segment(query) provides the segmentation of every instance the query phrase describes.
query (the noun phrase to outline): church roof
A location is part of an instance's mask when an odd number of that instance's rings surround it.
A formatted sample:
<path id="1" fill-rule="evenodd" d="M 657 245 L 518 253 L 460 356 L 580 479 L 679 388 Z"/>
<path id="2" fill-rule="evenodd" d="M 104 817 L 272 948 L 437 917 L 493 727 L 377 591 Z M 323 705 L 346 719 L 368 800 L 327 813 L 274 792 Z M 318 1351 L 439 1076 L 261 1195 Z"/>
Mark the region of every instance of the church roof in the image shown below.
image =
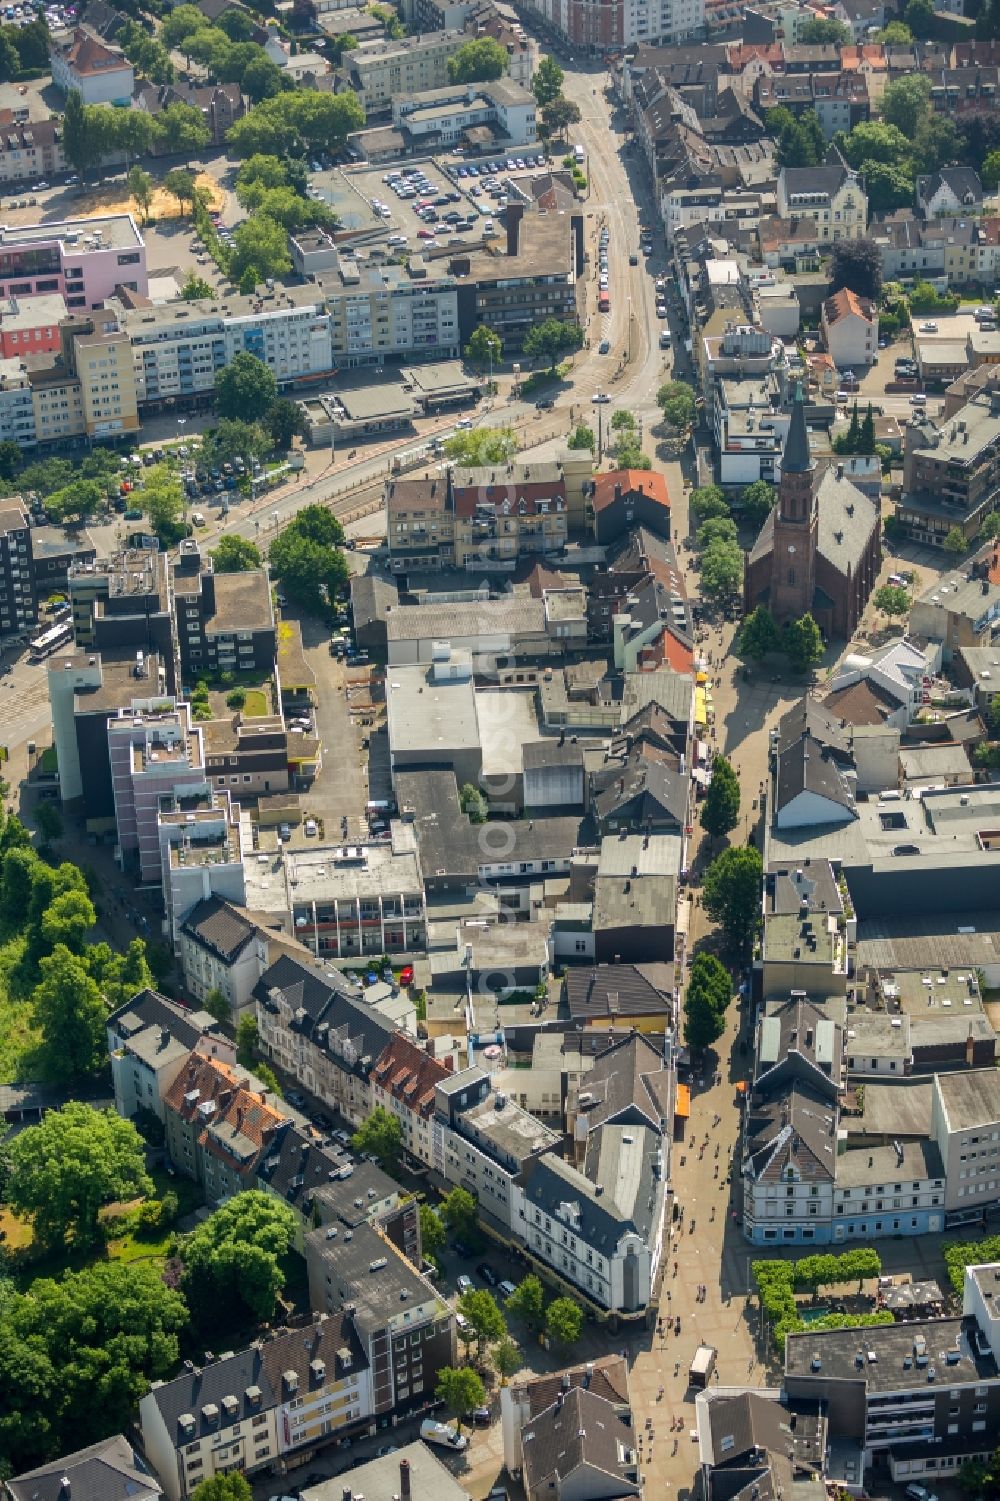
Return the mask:
<path id="1" fill-rule="evenodd" d="M 846 574 L 849 564 L 853 572 L 861 560 L 873 531 L 878 523 L 878 512 L 874 503 L 846 476 L 838 477 L 835 469 L 827 469 L 817 491 L 818 517 L 817 552 L 841 574 Z"/>
<path id="2" fill-rule="evenodd" d="M 792 407 L 791 421 L 781 463 L 781 473 L 809 473 L 813 467 L 805 416 L 805 408 L 801 383 L 797 388 Z"/>

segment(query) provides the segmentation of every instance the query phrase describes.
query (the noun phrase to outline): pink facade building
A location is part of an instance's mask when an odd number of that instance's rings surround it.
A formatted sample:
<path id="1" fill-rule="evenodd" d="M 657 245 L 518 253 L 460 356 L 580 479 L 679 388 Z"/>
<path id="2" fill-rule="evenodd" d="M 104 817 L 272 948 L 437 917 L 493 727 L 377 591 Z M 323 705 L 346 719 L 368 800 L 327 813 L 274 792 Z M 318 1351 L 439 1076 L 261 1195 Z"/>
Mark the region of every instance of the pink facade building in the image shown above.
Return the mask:
<path id="1" fill-rule="evenodd" d="M 56 292 L 32 297 L 11 297 L 0 304 L 0 357 L 17 359 L 29 354 L 61 351 L 60 326 L 67 313 L 64 298 Z"/>
<path id="2" fill-rule="evenodd" d="M 145 296 L 148 292 L 145 243 L 131 214 L 116 214 L 29 226 L 0 226 L 0 299 L 32 297 L 47 294 L 63 295 L 69 312 L 89 310 L 102 306 L 121 286 Z"/>

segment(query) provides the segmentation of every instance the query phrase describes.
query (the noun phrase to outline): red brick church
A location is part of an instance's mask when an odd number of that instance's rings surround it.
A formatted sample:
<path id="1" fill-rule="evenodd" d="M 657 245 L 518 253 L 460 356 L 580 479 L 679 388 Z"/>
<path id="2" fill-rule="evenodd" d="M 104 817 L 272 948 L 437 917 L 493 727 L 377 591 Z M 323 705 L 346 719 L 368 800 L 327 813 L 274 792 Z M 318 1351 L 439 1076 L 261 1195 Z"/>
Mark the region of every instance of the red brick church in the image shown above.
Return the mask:
<path id="1" fill-rule="evenodd" d="M 842 464 L 827 467 L 817 482 L 817 468 L 810 451 L 801 386 L 793 403 L 791 422 L 782 460 L 777 502 L 745 560 L 744 604 L 747 614 L 763 603 L 778 624 L 810 612 L 826 637 L 848 638 L 854 630 L 877 580 L 881 562 L 880 521 L 878 507 L 844 476 Z"/>

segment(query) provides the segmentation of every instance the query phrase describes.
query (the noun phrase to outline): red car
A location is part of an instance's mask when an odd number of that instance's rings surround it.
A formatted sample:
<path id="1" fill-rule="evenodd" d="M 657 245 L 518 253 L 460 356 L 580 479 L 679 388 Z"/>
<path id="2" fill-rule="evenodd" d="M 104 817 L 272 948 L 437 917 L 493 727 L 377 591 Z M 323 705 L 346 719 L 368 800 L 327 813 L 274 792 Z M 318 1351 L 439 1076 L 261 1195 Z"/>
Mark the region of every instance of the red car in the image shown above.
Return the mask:
<path id="1" fill-rule="evenodd" d="M 414 971 L 412 965 L 406 965 L 400 970 L 399 979 L 399 985 L 404 988 L 412 985 L 414 978 Z"/>

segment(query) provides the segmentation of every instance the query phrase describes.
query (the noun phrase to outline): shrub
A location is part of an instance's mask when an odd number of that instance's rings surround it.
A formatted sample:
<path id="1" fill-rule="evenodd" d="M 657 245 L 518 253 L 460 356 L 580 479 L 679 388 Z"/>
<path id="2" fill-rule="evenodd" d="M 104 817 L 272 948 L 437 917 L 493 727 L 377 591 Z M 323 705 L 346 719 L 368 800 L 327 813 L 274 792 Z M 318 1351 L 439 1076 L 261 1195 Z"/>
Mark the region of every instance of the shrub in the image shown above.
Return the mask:
<path id="1" fill-rule="evenodd" d="M 229 708 L 236 709 L 241 709 L 245 706 L 247 694 L 245 688 L 237 687 L 228 693 L 226 699 L 226 703 Z"/>

